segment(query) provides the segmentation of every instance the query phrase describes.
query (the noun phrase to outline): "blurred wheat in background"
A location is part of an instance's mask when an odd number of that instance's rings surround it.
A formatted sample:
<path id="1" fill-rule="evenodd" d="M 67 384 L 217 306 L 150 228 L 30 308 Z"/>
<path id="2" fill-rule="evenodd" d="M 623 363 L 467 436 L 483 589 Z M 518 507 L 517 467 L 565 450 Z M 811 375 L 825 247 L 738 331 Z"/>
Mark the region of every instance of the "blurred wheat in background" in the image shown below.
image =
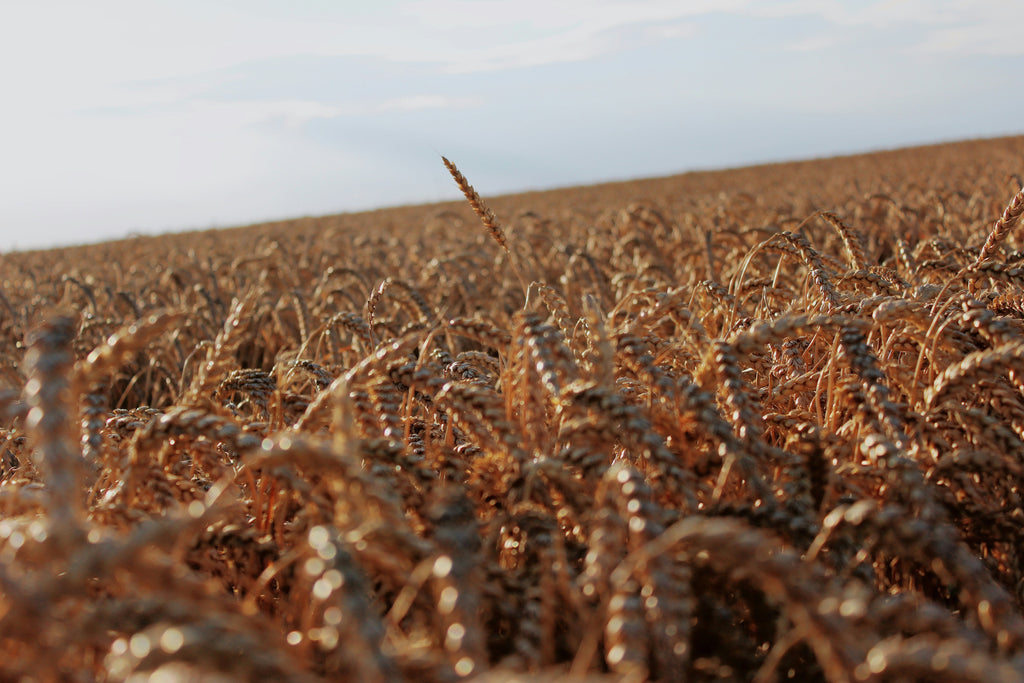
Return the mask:
<path id="1" fill-rule="evenodd" d="M 1007 138 L 484 200 L 451 161 L 443 160 L 470 203 L 417 207 L 2 256 L 0 400 L 0 680 L 393 681 L 889 680 L 1006 681 L 1024 679 L 1024 503 L 1024 255 L 1013 231 L 1024 206 L 1019 176 L 1024 138 Z"/>

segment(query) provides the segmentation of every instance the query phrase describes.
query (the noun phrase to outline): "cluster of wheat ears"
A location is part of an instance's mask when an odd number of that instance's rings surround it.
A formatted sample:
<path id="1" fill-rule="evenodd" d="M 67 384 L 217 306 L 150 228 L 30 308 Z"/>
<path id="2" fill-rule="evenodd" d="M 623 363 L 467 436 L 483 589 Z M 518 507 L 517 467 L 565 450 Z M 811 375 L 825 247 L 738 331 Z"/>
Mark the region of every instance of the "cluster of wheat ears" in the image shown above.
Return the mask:
<path id="1" fill-rule="evenodd" d="M 1011 233 L 1024 208 L 1015 169 L 1024 155 L 1024 139 L 1016 138 L 504 199 L 500 220 L 451 162 L 444 162 L 471 206 L 384 212 L 0 257 L 0 412 L 0 681 L 382 681 L 901 680 L 1004 681 L 1024 679 L 1024 501 L 1024 260 Z M 661 200 L 628 203 L 624 195 L 661 192 Z"/>

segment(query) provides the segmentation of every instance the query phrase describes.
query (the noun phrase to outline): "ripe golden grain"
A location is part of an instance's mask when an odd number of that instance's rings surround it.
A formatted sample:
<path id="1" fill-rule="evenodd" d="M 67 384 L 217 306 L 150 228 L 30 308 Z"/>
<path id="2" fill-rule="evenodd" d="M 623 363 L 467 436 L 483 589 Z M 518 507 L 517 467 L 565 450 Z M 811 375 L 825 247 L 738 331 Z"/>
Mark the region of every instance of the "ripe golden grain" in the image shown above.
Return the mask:
<path id="1" fill-rule="evenodd" d="M 453 163 L 443 160 L 470 205 L 402 209 L 0 257 L 0 680 L 535 681 L 716 680 L 1024 680 L 1024 503 L 1019 492 L 1024 465 L 1024 272 L 1016 226 L 1024 200 L 1019 192 L 997 217 L 1023 137 L 491 199 L 516 229 L 507 231 Z M 502 252 L 483 237 L 452 234 L 475 214 Z"/>

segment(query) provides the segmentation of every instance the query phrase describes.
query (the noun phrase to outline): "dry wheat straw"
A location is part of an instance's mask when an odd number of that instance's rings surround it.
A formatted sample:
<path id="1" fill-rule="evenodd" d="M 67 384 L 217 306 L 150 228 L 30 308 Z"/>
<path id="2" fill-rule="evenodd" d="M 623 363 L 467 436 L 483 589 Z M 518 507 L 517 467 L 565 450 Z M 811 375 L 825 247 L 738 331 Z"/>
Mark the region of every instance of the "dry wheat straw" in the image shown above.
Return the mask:
<path id="1" fill-rule="evenodd" d="M 266 225 L 49 252 L 0 255 L 0 513 L 0 680 L 530 681 L 751 680 L 1024 680 L 1024 511 L 1019 494 L 1024 448 L 1023 253 L 996 258 L 1024 204 L 1018 192 L 980 250 L 969 245 L 1024 150 L 1021 138 L 752 169 L 517 197 L 514 240 L 451 162 L 444 163 L 502 252 L 496 260 L 484 240 L 451 240 L 454 213 L 411 208 Z"/>

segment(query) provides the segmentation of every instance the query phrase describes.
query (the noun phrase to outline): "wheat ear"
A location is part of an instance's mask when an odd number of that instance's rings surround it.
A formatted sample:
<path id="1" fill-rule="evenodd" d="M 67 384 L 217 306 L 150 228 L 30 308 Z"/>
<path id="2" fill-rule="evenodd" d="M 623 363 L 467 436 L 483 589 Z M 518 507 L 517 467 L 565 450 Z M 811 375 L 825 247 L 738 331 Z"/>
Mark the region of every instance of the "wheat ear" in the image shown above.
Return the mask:
<path id="1" fill-rule="evenodd" d="M 848 253 L 852 267 L 856 270 L 868 270 L 869 262 L 864 249 L 862 235 L 838 218 L 833 212 L 821 211 L 819 215 L 837 230 Z"/>
<path id="2" fill-rule="evenodd" d="M 1024 188 L 1021 188 L 1009 203 L 1002 215 L 995 223 L 983 246 L 974 266 L 979 267 L 990 255 L 995 246 L 1007 237 L 1024 212 Z"/>
<path id="3" fill-rule="evenodd" d="M 491 236 L 506 253 L 509 257 L 512 268 L 528 300 L 528 290 L 518 265 L 518 259 L 509 247 L 507 237 L 499 223 L 495 214 L 483 201 L 479 194 L 458 169 L 454 163 L 442 155 L 442 161 L 471 206 Z"/>

